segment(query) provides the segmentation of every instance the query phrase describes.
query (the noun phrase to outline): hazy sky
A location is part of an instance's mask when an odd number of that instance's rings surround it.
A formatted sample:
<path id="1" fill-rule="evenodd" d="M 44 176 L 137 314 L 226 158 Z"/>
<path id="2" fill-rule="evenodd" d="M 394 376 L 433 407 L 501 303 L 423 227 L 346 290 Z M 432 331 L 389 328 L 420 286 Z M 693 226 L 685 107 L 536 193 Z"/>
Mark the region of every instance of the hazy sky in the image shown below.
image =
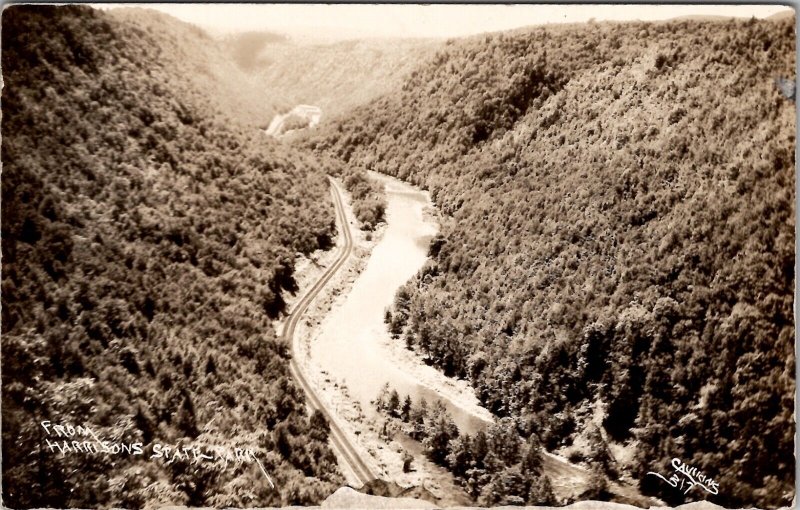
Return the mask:
<path id="1" fill-rule="evenodd" d="M 594 18 L 598 20 L 656 20 L 688 15 L 715 15 L 745 17 L 765 17 L 790 8 L 786 6 L 744 5 L 727 6 L 715 5 L 455 5 L 386 5 L 364 4 L 358 5 L 290 4 L 149 4 L 141 6 L 157 9 L 189 22 L 218 31 L 266 30 L 325 36 L 345 33 L 354 36 L 423 37 L 452 37 L 546 23 L 581 22 Z"/>

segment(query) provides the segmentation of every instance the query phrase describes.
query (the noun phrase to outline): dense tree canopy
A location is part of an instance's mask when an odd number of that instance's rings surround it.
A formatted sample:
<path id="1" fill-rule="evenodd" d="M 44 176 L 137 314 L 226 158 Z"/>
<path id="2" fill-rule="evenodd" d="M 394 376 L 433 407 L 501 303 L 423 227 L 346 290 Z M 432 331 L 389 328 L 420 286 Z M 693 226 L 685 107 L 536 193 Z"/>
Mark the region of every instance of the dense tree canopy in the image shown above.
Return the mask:
<path id="1" fill-rule="evenodd" d="M 515 420 L 511 418 L 505 418 L 472 436 L 461 433 L 441 401 L 437 401 L 430 407 L 424 399 L 414 404 L 408 395 L 402 401 L 396 390 L 389 390 L 388 383 L 381 390 L 374 402 L 377 411 L 386 414 L 391 421 L 399 423 L 400 430 L 422 443 L 430 460 L 449 469 L 471 498 L 482 506 L 526 504 L 533 505 L 552 505 L 563 502 L 555 497 L 550 480 L 542 466 L 542 446 L 537 435 L 531 434 L 526 445 L 520 438 Z"/>
<path id="2" fill-rule="evenodd" d="M 794 78 L 794 20 L 748 20 L 605 24 L 537 28 L 450 42 L 400 89 L 358 109 L 316 138 L 311 146 L 351 165 L 388 173 L 429 189 L 444 217 L 440 236 L 432 244 L 430 262 L 399 294 L 389 320 L 393 331 L 449 375 L 469 378 L 492 413 L 521 419 L 551 449 L 567 448 L 597 420 L 607 440 L 636 451 L 620 473 L 640 483 L 640 489 L 672 503 L 707 497 L 723 506 L 787 506 L 794 494 L 793 418 L 795 356 L 793 348 L 795 105 L 774 86 L 775 77 Z M 685 496 L 646 472 L 667 469 L 675 456 L 720 481 L 718 497 L 696 489 Z"/>
<path id="3" fill-rule="evenodd" d="M 3 502 L 10 507 L 134 507 L 168 505 L 235 507 L 317 503 L 342 483 L 322 416 L 306 416 L 305 399 L 288 374 L 288 347 L 277 338 L 270 321 L 284 309 L 282 295 L 295 288 L 292 272 L 296 254 L 330 246 L 334 228 L 328 181 L 315 162 L 218 112 L 204 89 L 171 58 L 187 48 L 163 45 L 151 34 L 134 24 L 85 7 L 13 6 L 3 11 L 2 224 L 2 344 Z M 256 464 L 200 467 L 188 461 L 158 463 L 142 457 L 97 454 L 61 455 L 47 450 L 41 420 L 74 425 L 89 424 L 101 439 L 129 443 L 198 444 L 253 448 L 274 489 Z"/>

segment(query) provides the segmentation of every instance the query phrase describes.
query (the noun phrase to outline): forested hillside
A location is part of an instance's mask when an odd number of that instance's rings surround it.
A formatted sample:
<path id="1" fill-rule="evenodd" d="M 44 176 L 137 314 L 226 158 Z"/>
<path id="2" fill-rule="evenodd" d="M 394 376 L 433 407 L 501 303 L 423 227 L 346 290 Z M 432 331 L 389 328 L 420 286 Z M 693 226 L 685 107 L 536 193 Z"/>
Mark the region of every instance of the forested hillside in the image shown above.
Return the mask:
<path id="1" fill-rule="evenodd" d="M 484 404 L 499 417 L 514 417 L 520 436 L 538 435 L 544 445 L 616 478 L 618 474 L 672 504 L 706 498 L 720 505 L 773 507 L 790 504 L 794 492 L 793 419 L 795 354 L 793 349 L 795 106 L 774 84 L 775 77 L 795 78 L 794 20 L 751 20 L 607 24 L 537 28 L 450 42 L 401 88 L 355 111 L 310 143 L 315 148 L 352 165 L 394 175 L 430 189 L 444 217 L 441 233 L 431 247 L 431 262 L 400 292 L 389 317 L 391 330 L 447 374 L 470 379 Z M 648 471 L 671 475 L 670 459 L 678 458 L 719 482 L 718 496 L 696 488 L 685 495 Z M 597 463 L 597 450 L 608 445 L 611 460 Z"/>
<path id="2" fill-rule="evenodd" d="M 252 69 L 247 60 L 257 57 L 251 50 L 252 44 L 228 45 L 199 28 L 152 9 L 134 8 L 116 8 L 106 11 L 107 15 L 128 25 L 140 29 L 149 37 L 157 58 L 164 68 L 207 93 L 206 101 L 212 102 L 230 116 L 250 125 L 266 125 L 276 113 L 289 109 L 295 105 L 276 87 L 272 87 L 262 79 L 250 72 Z M 263 41 L 265 37 L 279 38 L 274 34 L 263 34 L 258 40 Z M 245 42 L 249 39 L 245 33 L 240 39 Z"/>
<path id="3" fill-rule="evenodd" d="M 351 109 L 390 91 L 403 83 L 421 60 L 431 55 L 440 42 L 429 40 L 383 40 L 379 39 L 353 40 L 315 44 L 293 40 L 278 41 L 263 34 L 260 46 L 253 43 L 247 45 L 249 52 L 242 52 L 242 40 L 256 39 L 255 35 L 237 37 L 228 43 L 246 64 L 244 68 L 271 94 L 279 95 L 292 105 L 287 110 L 296 104 L 309 104 L 322 107 L 324 124 L 330 118 L 349 113 Z"/>
<path id="4" fill-rule="evenodd" d="M 152 9 L 132 8 L 115 8 L 106 12 L 110 16 L 145 31 L 155 45 L 159 60 L 212 94 L 213 100 L 232 116 L 250 125 L 266 128 L 275 114 L 287 112 L 298 104 L 309 104 L 321 107 L 323 111 L 323 122 L 334 116 L 342 114 L 400 85 L 421 59 L 431 54 L 440 42 L 429 40 L 354 40 L 320 43 L 292 39 L 279 33 L 265 32 L 232 33 L 226 36 L 213 36 L 198 28 Z"/>
<path id="5" fill-rule="evenodd" d="M 9 507 L 134 507 L 172 505 L 239 507 L 318 503 L 343 482 L 327 440 L 327 424 L 320 414 L 307 417 L 304 399 L 288 373 L 288 347 L 277 339 L 270 320 L 282 311 L 285 291 L 294 289 L 293 265 L 296 255 L 330 245 L 334 228 L 328 181 L 316 163 L 221 114 L 199 81 L 184 73 L 167 34 L 155 34 L 118 18 L 85 7 L 13 6 L 5 8 L 2 19 L 3 114 L 2 119 L 2 375 L 3 503 Z M 40 422 L 87 427 L 116 450 L 141 442 L 145 455 L 95 453 L 73 443 L 64 454 L 48 449 L 46 440 L 56 440 Z M 149 459 L 155 445 L 252 448 L 264 471 L 254 462 L 206 463 L 190 458 Z"/>
<path id="6" fill-rule="evenodd" d="M 365 102 L 397 83 L 409 72 L 419 56 L 431 51 L 434 43 L 423 41 L 405 41 L 394 44 L 379 41 L 361 42 L 356 41 L 314 45 L 297 43 L 279 34 L 267 32 L 248 32 L 232 35 L 221 41 L 197 27 L 151 9 L 133 8 L 117 8 L 107 11 L 107 15 L 129 27 L 138 29 L 148 36 L 157 58 L 168 74 L 182 77 L 183 86 L 181 93 L 194 93 L 196 103 L 207 109 L 216 109 L 245 126 L 265 128 L 276 113 L 287 111 L 299 103 L 309 103 L 323 106 L 323 119 Z M 325 158 L 315 163 L 319 171 L 340 178 L 351 195 L 355 215 L 364 229 L 371 230 L 384 218 L 385 204 L 380 187 L 368 180 L 362 169 L 350 167 L 335 159 Z"/>

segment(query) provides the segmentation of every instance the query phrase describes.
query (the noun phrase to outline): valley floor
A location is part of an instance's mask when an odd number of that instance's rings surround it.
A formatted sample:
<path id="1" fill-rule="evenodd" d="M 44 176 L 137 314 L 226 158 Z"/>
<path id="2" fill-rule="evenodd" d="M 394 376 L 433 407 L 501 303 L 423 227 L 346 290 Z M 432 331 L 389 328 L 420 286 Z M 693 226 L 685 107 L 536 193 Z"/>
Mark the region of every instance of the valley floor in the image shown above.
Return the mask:
<path id="1" fill-rule="evenodd" d="M 353 254 L 313 302 L 295 331 L 298 338 L 297 361 L 322 400 L 365 460 L 379 477 L 406 487 L 423 487 L 432 493 L 443 504 L 469 504 L 469 498 L 453 481 L 453 477 L 448 471 L 426 459 L 420 444 L 398 434 L 395 439 L 383 434 L 383 419 L 375 419 L 375 414 L 352 395 L 345 381 L 333 378 L 312 355 L 311 343 L 319 336 L 321 325 L 334 309 L 341 307 L 354 283 L 364 269 L 374 248 L 380 241 L 386 229 L 386 224 L 369 234 L 359 230 L 351 209 L 349 197 L 345 196 L 345 210 L 353 237 L 354 247 Z M 485 419 L 491 419 L 491 415 L 479 405 L 474 393 L 465 381 L 454 381 L 424 363 L 415 354 L 394 342 L 383 339 L 381 348 L 391 356 L 391 363 L 444 398 L 456 403 L 468 413 L 472 413 Z M 300 291 L 286 299 L 289 310 L 334 261 L 344 242 L 340 224 L 335 247 L 327 251 L 318 251 L 307 257 L 300 257 L 296 262 L 295 277 Z M 403 456 L 406 451 L 415 457 L 410 473 L 403 473 Z M 360 486 L 354 475 L 340 462 L 344 474 L 351 485 Z M 280 331 L 284 325 L 279 323 L 275 326 Z M 376 387 L 373 392 L 377 394 L 381 387 Z M 426 221 L 433 221 L 429 214 Z"/>
<path id="2" fill-rule="evenodd" d="M 406 348 L 401 341 L 391 338 L 382 322 L 377 325 L 362 314 L 349 314 L 345 324 L 333 318 L 353 295 L 352 291 L 387 232 L 388 226 L 383 223 L 376 232 L 367 233 L 359 230 L 351 208 L 350 197 L 345 193 L 344 208 L 354 245 L 353 253 L 314 300 L 296 328 L 295 353 L 299 366 L 338 425 L 349 438 L 361 457 L 380 479 L 406 487 L 420 487 L 430 492 L 441 505 L 472 505 L 469 497 L 454 480 L 450 472 L 428 460 L 421 444 L 403 433 L 397 423 L 375 412 L 369 400 L 378 396 L 382 382 L 365 390 L 363 380 L 354 382 L 361 384 L 361 388 L 350 388 L 342 375 L 336 376 L 328 369 L 337 365 L 319 352 L 337 356 L 334 352 L 317 349 L 326 334 L 341 337 L 346 357 L 369 360 L 360 350 L 366 345 L 355 337 L 363 330 L 369 330 L 369 349 L 375 349 L 385 370 L 386 362 L 419 385 L 418 392 L 430 401 L 441 399 L 454 414 L 460 429 L 472 433 L 495 420 L 490 412 L 481 406 L 472 388 L 467 381 L 450 378 L 425 363 L 417 353 Z M 300 257 L 296 263 L 295 277 L 300 291 L 286 300 L 289 310 L 335 261 L 344 243 L 343 225 L 338 225 L 338 235 L 334 249 L 315 252 L 309 257 Z M 560 456 L 547 453 L 544 461 L 556 495 L 562 501 L 576 497 L 586 489 L 590 473 L 583 468 L 570 463 Z M 372 178 L 392 187 L 389 195 L 409 193 L 401 182 L 373 173 Z M 340 468 L 351 486 L 360 487 L 361 483 L 340 458 Z M 614 491 L 632 501 L 638 499 L 634 489 L 613 484 Z M 428 206 L 422 209 L 423 222 L 436 226 L 435 210 Z M 403 457 L 411 454 L 414 458 L 409 472 L 403 472 Z M 363 372 L 375 368 L 363 366 Z M 276 324 L 279 331 L 283 324 Z"/>

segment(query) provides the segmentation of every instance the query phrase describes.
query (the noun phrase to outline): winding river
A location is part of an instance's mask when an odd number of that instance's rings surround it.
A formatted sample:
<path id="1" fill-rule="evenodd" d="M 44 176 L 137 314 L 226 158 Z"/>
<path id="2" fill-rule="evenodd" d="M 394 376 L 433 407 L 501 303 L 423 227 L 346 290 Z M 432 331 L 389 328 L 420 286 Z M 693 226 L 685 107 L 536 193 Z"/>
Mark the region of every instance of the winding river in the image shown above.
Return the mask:
<path id="1" fill-rule="evenodd" d="M 385 185 L 387 201 L 386 219 L 387 225 L 382 237 L 373 250 L 365 268 L 356 280 L 341 306 L 332 310 L 322 325 L 319 335 L 311 344 L 311 357 L 334 378 L 345 382 L 351 396 L 359 402 L 367 416 L 374 416 L 375 411 L 370 403 L 385 383 L 399 392 L 401 396 L 410 395 L 415 402 L 424 397 L 430 403 L 441 399 L 462 432 L 473 432 L 485 426 L 486 421 L 461 407 L 432 388 L 436 384 L 424 384 L 414 370 L 407 370 L 407 364 L 398 359 L 396 349 L 388 345 L 391 341 L 384 320 L 385 311 L 392 303 L 397 289 L 417 273 L 426 261 L 429 243 L 439 228 L 425 209 L 433 207 L 428 193 L 395 179 L 376 174 L 371 175 Z M 422 367 L 434 372 L 432 367 Z"/>

